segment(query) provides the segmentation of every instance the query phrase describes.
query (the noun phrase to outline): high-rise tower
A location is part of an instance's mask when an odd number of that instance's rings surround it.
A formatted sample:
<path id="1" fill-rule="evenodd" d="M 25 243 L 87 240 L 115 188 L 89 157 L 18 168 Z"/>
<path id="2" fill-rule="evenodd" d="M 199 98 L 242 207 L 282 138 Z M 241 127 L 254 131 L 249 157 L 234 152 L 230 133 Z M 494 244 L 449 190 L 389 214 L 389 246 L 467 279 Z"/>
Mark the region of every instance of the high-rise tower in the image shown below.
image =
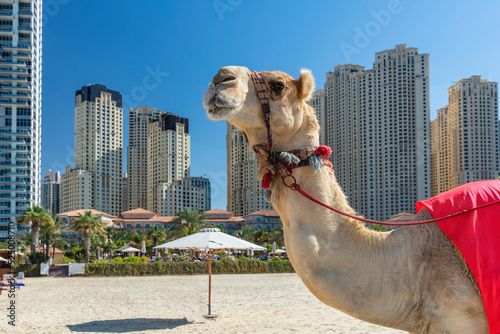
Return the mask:
<path id="1" fill-rule="evenodd" d="M 432 182 L 432 195 L 436 195 L 455 187 L 466 183 L 481 180 L 495 179 L 500 176 L 498 106 L 498 83 L 481 80 L 480 76 L 471 76 L 470 78 L 461 80 L 448 89 L 449 103 L 447 107 L 438 110 L 438 117 L 431 122 Z"/>
<path id="2" fill-rule="evenodd" d="M 82 171 L 89 172 L 91 176 L 91 189 L 83 192 L 90 195 L 91 207 L 72 207 L 65 207 L 60 210 L 68 211 L 80 209 L 93 209 L 113 215 L 118 215 L 122 207 L 122 194 L 121 190 L 122 180 L 123 119 L 122 102 L 122 97 L 119 92 L 109 89 L 102 85 L 97 84 L 85 86 L 80 90 L 76 91 L 75 108 L 75 170 L 83 175 Z M 63 193 L 70 188 L 63 186 L 70 174 L 66 173 L 62 178 L 61 195 L 69 197 L 72 195 Z M 84 201 L 77 200 L 76 204 Z M 77 199 L 81 195 L 77 193 Z"/>
<path id="3" fill-rule="evenodd" d="M 138 208 L 147 208 L 147 182 L 148 168 L 147 170 L 149 124 L 153 121 L 158 121 L 161 112 L 153 108 L 144 106 L 133 109 L 129 111 L 129 144 L 127 148 L 127 172 L 128 178 L 127 182 L 128 186 L 128 209 L 132 210 Z"/>
<path id="4" fill-rule="evenodd" d="M 41 157 L 41 116 L 42 30 L 42 0 L 22 0 L 10 1 L 6 0 L 0 3 L 0 42 L 2 61 L 0 65 L 0 203 L 0 241 L 5 241 L 7 237 L 7 222 L 15 221 L 19 215 L 23 213 L 26 206 L 40 203 Z"/>
<path id="5" fill-rule="evenodd" d="M 350 64 L 336 66 L 333 72 L 328 72 L 326 76 L 325 89 L 327 97 L 327 143 L 333 150 L 332 160 L 337 179 L 349 199 L 351 205 L 360 213 L 372 219 L 384 220 L 395 214 L 402 212 L 413 212 L 417 201 L 431 196 L 430 154 L 429 95 L 429 54 L 419 54 L 417 48 L 407 47 L 403 44 L 391 49 L 376 53 L 373 69 L 367 70 L 362 66 Z"/>
<path id="6" fill-rule="evenodd" d="M 60 213 L 60 201 L 59 203 L 60 195 L 60 172 L 55 172 L 49 171 L 44 174 L 44 179 L 42 180 L 41 187 L 42 196 L 41 200 L 41 204 L 45 209 L 50 210 L 52 214 Z"/>
<path id="7" fill-rule="evenodd" d="M 257 155 L 249 148 L 244 133 L 228 122 L 227 127 L 226 147 L 227 149 L 227 210 L 231 212 L 236 216 L 244 216 L 260 210 L 265 210 L 272 209 L 272 205 L 265 200 L 264 196 L 265 190 L 261 188 L 261 182 L 256 179 L 258 171 L 258 166 Z"/>

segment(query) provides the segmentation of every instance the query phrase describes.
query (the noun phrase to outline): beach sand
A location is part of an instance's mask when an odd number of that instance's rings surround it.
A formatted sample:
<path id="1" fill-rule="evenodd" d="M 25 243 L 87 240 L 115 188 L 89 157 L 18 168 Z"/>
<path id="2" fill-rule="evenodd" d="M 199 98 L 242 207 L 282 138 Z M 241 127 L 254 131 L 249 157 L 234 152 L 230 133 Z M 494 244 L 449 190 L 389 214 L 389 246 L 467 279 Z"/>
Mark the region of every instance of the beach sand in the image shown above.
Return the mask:
<path id="1" fill-rule="evenodd" d="M 0 333 L 24 333 L 31 334 L 54 333 L 295 333 L 344 333 L 349 334 L 400 333 L 404 332 L 376 326 L 356 319 L 323 304 L 311 294 L 296 274 L 235 274 L 235 275 L 212 275 L 212 313 L 220 316 L 215 320 L 206 320 L 201 316 L 207 313 L 208 275 L 181 276 L 106 277 L 36 278 L 26 278 L 26 287 L 17 290 L 16 299 L 9 299 L 5 290 L 0 297 Z M 10 300 L 15 300 L 16 312 L 16 327 L 7 325 L 7 307 Z"/>

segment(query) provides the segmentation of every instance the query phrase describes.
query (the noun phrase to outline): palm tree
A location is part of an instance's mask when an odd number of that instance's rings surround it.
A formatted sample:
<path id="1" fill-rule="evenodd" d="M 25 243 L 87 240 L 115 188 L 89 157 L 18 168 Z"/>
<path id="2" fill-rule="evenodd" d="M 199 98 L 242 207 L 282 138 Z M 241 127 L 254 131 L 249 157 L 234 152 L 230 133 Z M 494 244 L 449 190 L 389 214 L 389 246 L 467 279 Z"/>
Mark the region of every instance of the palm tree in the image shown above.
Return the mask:
<path id="1" fill-rule="evenodd" d="M 132 238 L 132 233 L 129 232 L 116 230 L 113 234 L 112 236 L 113 242 L 117 249 L 123 246 L 129 242 Z"/>
<path id="2" fill-rule="evenodd" d="M 25 211 L 18 219 L 18 223 L 28 225 L 31 221 L 31 254 L 36 253 L 39 239 L 40 225 L 44 223 L 48 222 L 52 220 L 51 214 L 40 205 L 32 204 L 31 206 L 27 206 Z"/>
<path id="3" fill-rule="evenodd" d="M 140 249 L 142 246 L 142 242 L 145 241 L 147 242 L 145 243 L 149 243 L 148 237 L 146 233 L 139 233 L 135 232 L 135 233 L 131 235 L 130 239 L 128 241 L 135 246 L 135 247 Z"/>
<path id="4" fill-rule="evenodd" d="M 52 256 L 54 259 L 55 255 L 55 249 L 57 248 L 61 249 L 68 244 L 68 239 L 59 235 L 54 237 L 52 241 Z"/>
<path id="5" fill-rule="evenodd" d="M 221 224 L 217 225 L 216 228 L 218 228 L 221 232 L 226 233 L 227 233 L 227 231 L 223 225 Z"/>
<path id="6" fill-rule="evenodd" d="M 91 236 L 94 232 L 98 231 L 102 231 L 104 227 L 104 224 L 100 218 L 101 217 L 94 216 L 91 211 L 85 211 L 83 215 L 79 213 L 77 218 L 72 222 L 72 230 L 78 232 L 82 231 L 83 235 L 85 258 L 85 262 L 88 262 L 90 247 L 91 240 Z"/>
<path id="7" fill-rule="evenodd" d="M 99 259 L 99 252 L 101 248 L 102 247 L 106 245 L 106 236 L 103 234 L 99 232 L 94 232 L 91 236 L 91 248 L 95 250 L 96 252 L 96 258 Z"/>
<path id="8" fill-rule="evenodd" d="M 255 234 L 256 230 L 253 227 L 249 226 L 244 226 L 244 227 L 234 232 L 234 236 L 239 238 L 250 242 L 254 242 L 255 238 Z"/>
<path id="9" fill-rule="evenodd" d="M 116 230 L 115 228 L 111 226 L 108 226 L 104 228 L 104 232 L 106 235 L 108 244 L 110 242 L 112 237 Z"/>
<path id="10" fill-rule="evenodd" d="M 269 236 L 269 241 L 271 242 L 275 242 L 279 245 L 284 245 L 284 238 L 283 229 L 283 225 L 279 225 L 281 226 L 277 228 L 271 230 Z"/>
<path id="11" fill-rule="evenodd" d="M 256 243 L 260 243 L 261 244 L 265 242 L 269 241 L 269 232 L 266 230 L 262 228 L 260 228 L 254 232 L 254 239 Z"/>
<path id="12" fill-rule="evenodd" d="M 199 232 L 202 228 L 209 227 L 213 227 L 213 225 L 205 221 L 205 216 L 203 211 L 198 209 L 190 208 L 185 208 L 181 211 L 176 213 L 176 217 L 172 221 L 173 224 L 175 224 L 171 229 L 173 233 L 179 236 L 185 236 Z"/>
<path id="13" fill-rule="evenodd" d="M 52 243 L 52 239 L 62 234 L 63 233 L 63 229 L 67 223 L 56 215 L 54 215 L 51 221 L 46 222 L 42 223 L 40 229 L 40 233 L 44 236 L 44 240 L 46 247 L 46 256 L 49 257 L 50 245 Z"/>
<path id="14" fill-rule="evenodd" d="M 160 228 L 162 227 L 155 225 L 147 231 L 147 235 L 152 239 L 153 243 L 153 247 L 155 247 L 158 245 L 158 241 L 163 239 L 167 237 L 167 234 L 164 228 Z"/>

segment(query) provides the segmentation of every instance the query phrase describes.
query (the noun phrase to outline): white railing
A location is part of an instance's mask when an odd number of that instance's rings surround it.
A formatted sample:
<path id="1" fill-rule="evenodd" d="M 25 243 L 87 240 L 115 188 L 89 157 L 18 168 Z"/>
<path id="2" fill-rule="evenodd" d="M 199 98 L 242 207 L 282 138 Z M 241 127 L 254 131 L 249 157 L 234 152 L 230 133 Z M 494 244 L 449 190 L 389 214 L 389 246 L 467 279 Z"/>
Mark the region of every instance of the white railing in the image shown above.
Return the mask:
<path id="1" fill-rule="evenodd" d="M 47 263 L 42 262 L 40 265 L 40 275 L 47 275 L 48 277 L 49 273 L 49 269 L 50 265 L 48 261 Z"/>
<path id="2" fill-rule="evenodd" d="M 73 274 L 85 274 L 85 267 L 84 269 L 85 264 L 83 263 L 69 263 L 68 275 L 70 276 Z"/>

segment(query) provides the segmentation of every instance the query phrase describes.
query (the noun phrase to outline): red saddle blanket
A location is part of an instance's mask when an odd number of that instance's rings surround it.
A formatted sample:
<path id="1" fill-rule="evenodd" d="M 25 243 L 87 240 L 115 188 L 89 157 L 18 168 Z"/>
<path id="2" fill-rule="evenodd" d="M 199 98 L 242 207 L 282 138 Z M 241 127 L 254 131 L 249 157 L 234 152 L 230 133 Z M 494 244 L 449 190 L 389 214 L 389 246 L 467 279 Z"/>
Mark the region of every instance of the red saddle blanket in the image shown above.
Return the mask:
<path id="1" fill-rule="evenodd" d="M 500 204 L 496 203 L 477 210 L 438 222 L 440 227 L 461 252 L 477 282 L 481 292 L 491 334 L 500 334 Z M 481 181 L 469 183 L 450 190 L 437 196 L 417 203 L 416 208 L 417 212 L 425 206 L 435 219 L 487 204 L 500 201 L 500 180 L 492 180 L 490 181 Z"/>

